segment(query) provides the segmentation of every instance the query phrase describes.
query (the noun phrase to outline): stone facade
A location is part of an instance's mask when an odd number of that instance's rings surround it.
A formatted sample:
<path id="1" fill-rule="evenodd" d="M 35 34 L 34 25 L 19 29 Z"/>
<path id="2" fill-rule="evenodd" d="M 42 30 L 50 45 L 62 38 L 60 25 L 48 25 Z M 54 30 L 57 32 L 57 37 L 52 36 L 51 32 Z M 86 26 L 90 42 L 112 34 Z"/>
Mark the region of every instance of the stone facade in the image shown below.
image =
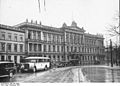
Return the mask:
<path id="1" fill-rule="evenodd" d="M 26 57 L 29 56 L 43 56 L 51 58 L 51 61 L 54 62 L 68 62 L 72 61 L 79 64 L 94 64 L 96 60 L 97 61 L 101 61 L 104 60 L 104 46 L 103 42 L 104 40 L 103 36 L 99 35 L 93 35 L 85 32 L 84 28 L 82 28 L 78 27 L 76 22 L 74 20 L 71 25 L 72 26 L 68 26 L 64 23 L 62 27 L 60 28 L 52 27 L 43 25 L 40 23 L 39 25 L 36 21 L 35 23 L 26 21 L 27 22 L 24 22 L 15 26 L 15 27 L 20 28 L 20 29 L 25 31 L 25 53 Z"/>
<path id="2" fill-rule="evenodd" d="M 14 62 L 20 63 L 20 60 L 24 57 L 25 53 L 24 54 L 25 50 L 24 47 L 25 44 L 24 33 L 25 35 L 24 31 L 17 28 L 6 25 L 4 25 L 0 24 L 0 59 L 1 61 L 8 60 L 12 60 Z"/>

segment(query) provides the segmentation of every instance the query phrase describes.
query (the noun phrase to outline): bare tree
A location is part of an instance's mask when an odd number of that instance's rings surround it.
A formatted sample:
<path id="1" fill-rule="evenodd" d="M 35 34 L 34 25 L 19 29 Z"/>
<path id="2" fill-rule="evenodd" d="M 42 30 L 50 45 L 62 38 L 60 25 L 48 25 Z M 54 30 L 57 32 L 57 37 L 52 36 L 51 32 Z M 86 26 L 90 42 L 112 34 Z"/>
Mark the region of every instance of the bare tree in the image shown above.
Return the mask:
<path id="1" fill-rule="evenodd" d="M 118 11 L 116 15 L 115 15 L 113 23 L 108 25 L 107 30 L 108 31 L 110 36 L 120 36 L 120 15 Z"/>

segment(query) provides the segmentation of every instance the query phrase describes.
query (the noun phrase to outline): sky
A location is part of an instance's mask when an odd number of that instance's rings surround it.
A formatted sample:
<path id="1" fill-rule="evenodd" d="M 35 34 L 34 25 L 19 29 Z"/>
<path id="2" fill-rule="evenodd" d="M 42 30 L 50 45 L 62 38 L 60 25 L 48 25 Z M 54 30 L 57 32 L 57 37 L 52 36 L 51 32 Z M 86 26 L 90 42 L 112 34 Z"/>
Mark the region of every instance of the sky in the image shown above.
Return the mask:
<path id="1" fill-rule="evenodd" d="M 107 26 L 112 22 L 114 17 L 116 13 L 119 9 L 119 0 L 45 0 L 45 7 L 44 4 L 44 0 L 40 0 L 40 10 L 39 12 L 39 7 L 38 0 L 0 0 L 0 24 L 3 24 L 12 26 L 26 21 L 27 18 L 29 22 L 30 21 L 33 20 L 35 23 L 36 19 L 39 23 L 41 21 L 43 25 L 46 25 L 56 27 L 61 27 L 64 22 L 69 26 L 70 26 L 72 21 L 74 20 L 77 24 L 80 27 L 84 27 L 87 33 L 88 32 L 92 34 L 96 34 L 99 33 L 104 35 L 105 41 L 110 39 L 110 38 L 112 38 L 107 35 L 106 26 Z M 116 42 L 116 38 L 114 37 L 113 36 L 112 40 Z"/>

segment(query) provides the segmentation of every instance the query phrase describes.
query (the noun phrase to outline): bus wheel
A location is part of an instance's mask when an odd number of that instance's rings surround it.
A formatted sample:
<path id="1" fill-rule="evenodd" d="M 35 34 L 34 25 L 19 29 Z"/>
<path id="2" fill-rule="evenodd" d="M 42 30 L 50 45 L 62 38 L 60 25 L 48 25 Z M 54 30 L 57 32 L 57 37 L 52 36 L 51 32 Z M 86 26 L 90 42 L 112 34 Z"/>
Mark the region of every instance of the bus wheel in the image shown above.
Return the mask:
<path id="1" fill-rule="evenodd" d="M 47 68 L 49 67 L 45 66 L 45 70 L 49 69 Z"/>
<path id="2" fill-rule="evenodd" d="M 13 72 L 10 72 L 9 75 L 10 78 L 14 77 L 13 76 Z"/>
<path id="3" fill-rule="evenodd" d="M 36 67 L 34 67 L 33 70 L 33 72 L 36 72 Z"/>

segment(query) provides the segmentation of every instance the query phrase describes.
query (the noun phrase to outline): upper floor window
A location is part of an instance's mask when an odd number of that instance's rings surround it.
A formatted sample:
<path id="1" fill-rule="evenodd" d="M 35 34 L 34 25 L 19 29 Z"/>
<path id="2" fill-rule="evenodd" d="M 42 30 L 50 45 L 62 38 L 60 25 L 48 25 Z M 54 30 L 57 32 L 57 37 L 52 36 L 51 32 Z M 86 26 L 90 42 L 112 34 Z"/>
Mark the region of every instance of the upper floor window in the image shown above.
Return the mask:
<path id="1" fill-rule="evenodd" d="M 23 44 L 20 44 L 20 52 L 23 52 Z"/>
<path id="2" fill-rule="evenodd" d="M 33 31 L 33 39 L 36 39 L 36 33 L 37 32 Z"/>
<path id="3" fill-rule="evenodd" d="M 73 46 L 71 46 L 71 52 L 73 52 Z"/>
<path id="4" fill-rule="evenodd" d="M 41 40 L 41 32 L 39 30 L 38 35 L 38 39 Z"/>
<path id="5" fill-rule="evenodd" d="M 44 37 L 44 41 L 47 41 L 47 34 L 45 33 L 43 33 Z"/>
<path id="6" fill-rule="evenodd" d="M 10 52 L 11 52 L 11 43 L 8 43 L 7 46 L 7 51 Z"/>
<path id="7" fill-rule="evenodd" d="M 51 41 L 51 34 L 48 34 L 48 41 Z"/>
<path id="8" fill-rule="evenodd" d="M 17 35 L 15 35 L 14 38 L 15 41 L 17 41 Z"/>
<path id="9" fill-rule="evenodd" d="M 34 51 L 37 51 L 37 44 L 34 44 Z"/>
<path id="10" fill-rule="evenodd" d="M 55 45 L 53 45 L 53 52 L 55 52 Z"/>
<path id="11" fill-rule="evenodd" d="M 28 31 L 28 39 L 32 39 L 31 31 Z"/>
<path id="12" fill-rule="evenodd" d="M 62 45 L 61 47 L 61 52 L 65 51 L 64 50 L 64 47 Z"/>
<path id="13" fill-rule="evenodd" d="M 21 41 L 23 41 L 23 37 L 21 35 L 20 40 Z"/>
<path id="14" fill-rule="evenodd" d="M 77 47 L 73 47 L 75 48 L 74 51 L 75 52 L 77 52 Z"/>
<path id="15" fill-rule="evenodd" d="M 11 40 L 11 34 L 8 34 L 8 40 Z"/>
<path id="16" fill-rule="evenodd" d="M 49 44 L 48 49 L 48 51 L 51 52 L 51 46 Z"/>
<path id="17" fill-rule="evenodd" d="M 57 46 L 57 52 L 59 52 L 59 46 Z"/>
<path id="18" fill-rule="evenodd" d="M 14 44 L 14 51 L 17 52 L 17 44 Z"/>
<path id="19" fill-rule="evenodd" d="M 53 33 L 53 42 L 55 42 L 55 35 Z"/>
<path id="20" fill-rule="evenodd" d="M 32 51 L 32 43 L 29 43 L 29 51 Z"/>
<path id="21" fill-rule="evenodd" d="M 68 44 L 69 40 L 69 35 L 70 34 L 66 33 L 66 41 Z"/>
<path id="22" fill-rule="evenodd" d="M 57 43 L 59 43 L 60 42 L 59 35 L 57 35 Z"/>
<path id="23" fill-rule="evenodd" d="M 5 39 L 5 33 L 2 33 L 2 39 L 6 40 Z"/>
<path id="24" fill-rule="evenodd" d="M 44 45 L 44 52 L 46 52 L 46 45 Z"/>
<path id="25" fill-rule="evenodd" d="M 38 51 L 41 51 L 42 49 L 41 44 L 38 44 Z"/>
<path id="26" fill-rule="evenodd" d="M 5 49 L 5 43 L 2 42 L 1 44 L 0 42 L 1 46 L 1 51 L 3 51 L 4 53 Z"/>
<path id="27" fill-rule="evenodd" d="M 69 46 L 67 46 L 67 52 L 69 52 Z"/>

